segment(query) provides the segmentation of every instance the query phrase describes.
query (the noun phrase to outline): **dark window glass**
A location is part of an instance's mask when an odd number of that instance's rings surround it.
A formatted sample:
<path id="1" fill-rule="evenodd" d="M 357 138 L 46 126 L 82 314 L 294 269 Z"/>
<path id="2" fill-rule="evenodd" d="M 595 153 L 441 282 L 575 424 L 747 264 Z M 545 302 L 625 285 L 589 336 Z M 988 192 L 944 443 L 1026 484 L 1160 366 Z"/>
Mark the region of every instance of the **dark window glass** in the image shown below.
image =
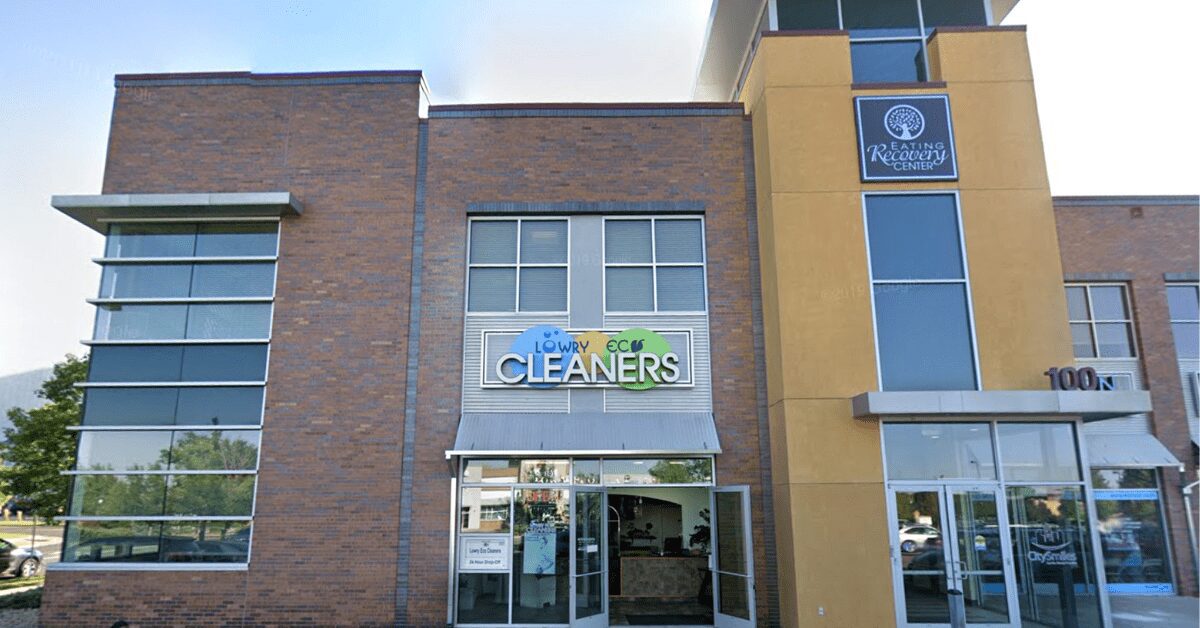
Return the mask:
<path id="1" fill-rule="evenodd" d="M 1067 423 L 1000 423 L 997 430 L 1004 480 L 1011 482 L 1059 481 L 1077 481 L 1082 479 L 1076 454 L 1074 431 L 1072 425 Z"/>
<path id="2" fill-rule="evenodd" d="M 896 41 L 894 42 L 856 42 L 851 44 L 851 54 L 853 81 L 857 83 L 901 82 L 923 82 L 927 80 L 923 54 L 920 41 Z"/>
<path id="3" fill-rule="evenodd" d="M 521 263 L 567 263 L 567 240 L 568 226 L 565 220 L 544 221 L 538 220 L 526 220 L 521 223 Z"/>
<path id="4" fill-rule="evenodd" d="M 237 430 L 215 431 L 174 431 L 170 454 L 170 470 L 253 470 L 257 467 L 260 433 L 256 430 Z"/>
<path id="5" fill-rule="evenodd" d="M 80 433 L 76 468 L 80 470 L 98 471 L 103 470 L 120 471 L 133 470 L 166 470 L 171 446 L 172 432 L 163 430 L 156 431 L 104 431 Z"/>
<path id="6" fill-rule="evenodd" d="M 186 521 L 164 523 L 162 533 L 162 562 L 247 562 L 251 529 L 250 521 Z"/>
<path id="7" fill-rule="evenodd" d="M 247 516 L 251 514 L 254 492 L 254 476 L 246 474 L 240 475 L 209 475 L 180 475 L 172 476 L 167 489 L 166 506 L 164 514 L 192 516 L 201 515 L 232 516 Z"/>
<path id="8" fill-rule="evenodd" d="M 924 22 L 927 32 L 931 31 L 938 26 L 973 26 L 986 25 L 987 18 L 983 0 L 921 0 Z"/>
<path id="9" fill-rule="evenodd" d="M 195 256 L 200 257 L 275 256 L 277 251 L 278 225 L 273 223 L 264 223 L 199 224 Z"/>
<path id="10" fill-rule="evenodd" d="M 1192 359 L 1200 357 L 1200 324 L 1194 323 L 1173 323 L 1172 328 L 1177 354 L 1177 358 L 1183 358 Z"/>
<path id="11" fill-rule="evenodd" d="M 456 606 L 457 612 L 457 622 L 463 624 L 508 624 L 508 599 L 509 589 L 507 573 L 459 573 L 458 580 L 459 602 Z M 471 603 L 463 603 L 464 599 L 470 599 Z"/>
<path id="12" fill-rule="evenodd" d="M 89 426 L 130 425 L 170 425 L 175 415 L 179 389 L 168 387 L 153 387 L 151 388 L 93 388 L 86 392 L 82 424 Z"/>
<path id="13" fill-rule="evenodd" d="M 94 338 L 98 340 L 150 340 L 183 339 L 188 311 L 188 305 L 107 304 L 98 306 Z"/>
<path id="14" fill-rule="evenodd" d="M 976 389 L 965 285 L 956 284 L 887 284 L 874 286 L 878 348 L 883 390 L 969 390 Z"/>
<path id="15" fill-rule="evenodd" d="M 236 344 L 234 345 L 188 345 L 183 350 L 182 381 L 264 381 L 266 374 L 267 344 Z"/>
<path id="16" fill-rule="evenodd" d="M 158 562 L 160 558 L 160 540 L 161 524 L 157 522 L 133 521 L 71 521 L 66 524 L 63 562 Z"/>
<path id="17" fill-rule="evenodd" d="M 110 227 L 106 247 L 106 256 L 127 258 L 142 257 L 192 257 L 195 245 L 196 224 L 115 224 Z"/>
<path id="18" fill-rule="evenodd" d="M 152 265 L 132 264 L 112 264 L 104 267 L 103 271 L 100 298 L 179 298 L 188 296 L 188 289 L 191 279 L 192 266 L 187 264 L 156 264 Z"/>
<path id="19" fill-rule="evenodd" d="M 916 0 L 842 0 L 842 15 L 845 29 L 850 31 L 851 37 L 891 37 L 918 36 L 920 32 Z"/>
<path id="20" fill-rule="evenodd" d="M 163 514 L 163 505 L 166 475 L 81 475 L 74 477 L 70 511 L 71 516 L 159 516 Z"/>
<path id="21" fill-rule="evenodd" d="M 487 312 L 492 311 L 511 312 L 516 310 L 516 268 L 495 268 L 483 267 L 470 269 L 469 283 L 468 310 L 474 312 Z"/>
<path id="22" fill-rule="evenodd" d="M 275 267 L 274 263 L 236 264 L 214 263 L 210 264 L 195 264 L 190 296 L 195 297 L 270 297 L 273 293 L 275 274 Z"/>
<path id="23" fill-rule="evenodd" d="M 469 263 L 474 264 L 512 264 L 516 262 L 517 257 L 517 221 L 493 221 L 481 220 L 470 222 L 470 240 Z"/>
<path id="24" fill-rule="evenodd" d="M 183 347 L 179 345 L 167 345 L 163 346 L 97 346 L 92 348 L 89 371 L 89 382 L 144 382 L 179 381 Z"/>
<path id="25" fill-rule="evenodd" d="M 837 0 L 777 0 L 777 11 L 778 29 L 783 30 L 807 30 L 840 29 Z"/>
<path id="26" fill-rule="evenodd" d="M 964 277 L 956 207 L 954 196 L 944 195 L 890 195 L 868 196 L 866 201 L 873 280 L 912 279 L 960 279 Z"/>
<path id="27" fill-rule="evenodd" d="M 180 389 L 177 414 L 175 423 L 179 425 L 256 425 L 261 423 L 262 418 L 264 389 L 260 387 L 189 387 Z"/>
<path id="28" fill-rule="evenodd" d="M 1167 294 L 1170 316 L 1171 320 L 1200 320 L 1200 297 L 1198 297 L 1198 287 L 1191 285 L 1173 285 L 1167 287 Z"/>

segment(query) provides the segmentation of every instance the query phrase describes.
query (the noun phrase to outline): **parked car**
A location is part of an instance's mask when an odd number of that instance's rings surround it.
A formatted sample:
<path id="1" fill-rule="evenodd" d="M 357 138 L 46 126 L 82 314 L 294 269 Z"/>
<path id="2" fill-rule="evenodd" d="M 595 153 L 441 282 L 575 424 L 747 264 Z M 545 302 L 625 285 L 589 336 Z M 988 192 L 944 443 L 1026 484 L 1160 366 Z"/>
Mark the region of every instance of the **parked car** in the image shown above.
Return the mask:
<path id="1" fill-rule="evenodd" d="M 31 577 L 37 574 L 40 569 L 44 559 L 41 550 L 18 547 L 6 540 L 0 539 L 0 575 L 6 576 Z"/>
<path id="2" fill-rule="evenodd" d="M 920 548 L 924 547 L 925 543 L 934 538 L 940 538 L 940 533 L 936 528 L 926 525 L 913 525 L 900 528 L 899 535 L 901 551 L 905 553 L 911 553 Z"/>

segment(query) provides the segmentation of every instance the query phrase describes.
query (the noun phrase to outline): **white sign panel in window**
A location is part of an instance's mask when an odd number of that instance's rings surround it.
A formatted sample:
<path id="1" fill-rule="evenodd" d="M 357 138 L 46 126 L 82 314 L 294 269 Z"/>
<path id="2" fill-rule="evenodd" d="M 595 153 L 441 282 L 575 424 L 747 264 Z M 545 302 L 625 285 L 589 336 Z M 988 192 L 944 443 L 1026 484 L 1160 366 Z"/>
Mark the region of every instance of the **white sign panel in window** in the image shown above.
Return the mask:
<path id="1" fill-rule="evenodd" d="M 510 537 L 506 535 L 488 535 L 486 536 L 462 536 L 459 540 L 459 571 L 508 571 L 510 567 Z"/>
<path id="2" fill-rule="evenodd" d="M 483 332 L 480 383 L 482 388 L 505 388 L 515 386 L 531 386 L 536 388 L 571 387 L 619 387 L 635 390 L 646 390 L 657 387 L 690 387 L 694 385 L 692 367 L 694 361 L 691 330 L 651 330 L 640 328 L 621 330 L 566 330 L 547 325 L 540 325 L 524 330 L 488 330 Z"/>

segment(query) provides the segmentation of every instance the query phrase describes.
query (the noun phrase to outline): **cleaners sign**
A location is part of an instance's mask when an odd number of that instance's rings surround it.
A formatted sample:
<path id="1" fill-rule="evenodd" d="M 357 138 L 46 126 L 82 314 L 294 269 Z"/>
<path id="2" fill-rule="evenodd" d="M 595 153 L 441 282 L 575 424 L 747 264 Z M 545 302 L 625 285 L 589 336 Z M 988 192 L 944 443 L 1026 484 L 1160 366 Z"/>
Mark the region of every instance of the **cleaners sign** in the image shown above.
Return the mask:
<path id="1" fill-rule="evenodd" d="M 855 102 L 861 172 L 863 182 L 886 181 L 953 180 L 958 178 L 948 95 L 856 97 Z"/>
<path id="2" fill-rule="evenodd" d="M 631 390 L 645 390 L 660 386 L 692 386 L 691 330 L 657 332 L 642 328 L 632 328 L 619 331 L 568 331 L 552 325 L 539 325 L 519 332 L 487 331 L 483 333 L 483 355 L 481 385 L 486 388 L 505 388 L 524 386 L 536 388 L 575 387 L 619 387 Z"/>

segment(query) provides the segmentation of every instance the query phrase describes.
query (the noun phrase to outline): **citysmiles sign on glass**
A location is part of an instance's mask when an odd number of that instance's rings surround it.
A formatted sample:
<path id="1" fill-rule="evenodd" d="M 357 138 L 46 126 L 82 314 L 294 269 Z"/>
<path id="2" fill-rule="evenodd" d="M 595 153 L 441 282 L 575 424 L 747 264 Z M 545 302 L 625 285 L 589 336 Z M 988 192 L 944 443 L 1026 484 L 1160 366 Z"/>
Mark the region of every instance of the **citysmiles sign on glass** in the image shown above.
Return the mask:
<path id="1" fill-rule="evenodd" d="M 520 332 L 484 331 L 481 382 L 482 387 L 530 386 L 535 388 L 574 387 L 619 387 L 632 390 L 645 390 L 660 386 L 691 386 L 691 331 L 687 330 L 657 332 L 642 328 L 631 328 L 620 331 L 568 331 L 552 325 L 538 325 Z"/>

